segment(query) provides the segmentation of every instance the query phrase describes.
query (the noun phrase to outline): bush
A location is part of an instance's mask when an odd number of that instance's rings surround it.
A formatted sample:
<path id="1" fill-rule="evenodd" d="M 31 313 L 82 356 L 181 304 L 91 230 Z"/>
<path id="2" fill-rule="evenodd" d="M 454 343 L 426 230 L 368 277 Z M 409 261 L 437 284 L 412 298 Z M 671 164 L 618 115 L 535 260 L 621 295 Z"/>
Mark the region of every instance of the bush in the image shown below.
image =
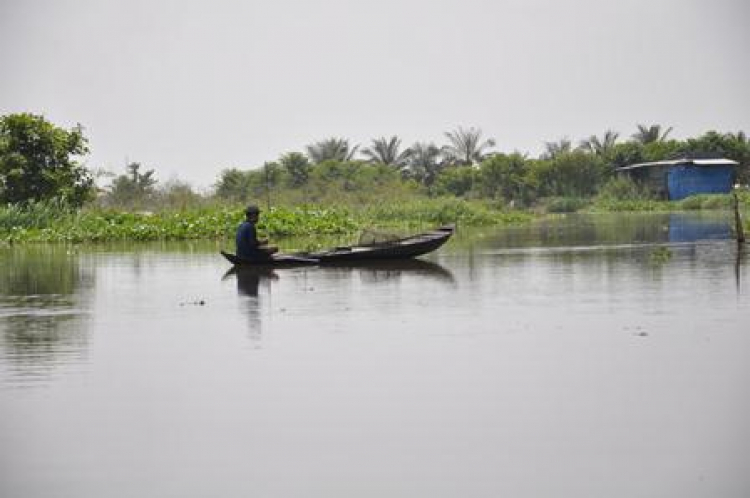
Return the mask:
<path id="1" fill-rule="evenodd" d="M 728 209 L 731 205 L 731 195 L 715 194 L 700 194 L 680 200 L 677 204 L 679 209 L 686 210 L 717 209 Z"/>
<path id="2" fill-rule="evenodd" d="M 552 197 L 554 198 L 549 198 L 544 202 L 545 210 L 550 213 L 571 213 L 576 212 L 583 208 L 587 207 L 590 203 L 588 200 L 576 197 Z"/>

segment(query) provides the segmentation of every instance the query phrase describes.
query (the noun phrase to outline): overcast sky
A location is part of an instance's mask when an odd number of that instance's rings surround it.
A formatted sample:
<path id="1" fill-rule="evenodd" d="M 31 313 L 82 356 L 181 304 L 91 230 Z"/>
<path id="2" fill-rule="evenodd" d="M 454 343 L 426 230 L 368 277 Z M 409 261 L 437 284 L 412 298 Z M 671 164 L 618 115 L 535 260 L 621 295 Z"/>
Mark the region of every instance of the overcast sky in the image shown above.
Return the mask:
<path id="1" fill-rule="evenodd" d="M 442 133 L 460 126 L 477 126 L 497 141 L 497 150 L 540 153 L 544 142 L 567 137 L 575 141 L 612 128 L 627 138 L 639 123 L 673 126 L 676 139 L 709 131 L 750 131 L 750 0 L 314 0 L 216 1 L 96 0 L 64 1 L 0 0 L 0 114 L 32 111 L 66 127 L 82 123 L 92 149 L 87 166 L 123 172 L 126 159 L 156 170 L 160 181 L 178 177 L 202 188 L 213 184 L 224 167 L 252 168 L 327 137 L 341 137 L 366 146 L 375 137 L 399 135 L 406 146 L 416 141 L 444 142 Z"/>

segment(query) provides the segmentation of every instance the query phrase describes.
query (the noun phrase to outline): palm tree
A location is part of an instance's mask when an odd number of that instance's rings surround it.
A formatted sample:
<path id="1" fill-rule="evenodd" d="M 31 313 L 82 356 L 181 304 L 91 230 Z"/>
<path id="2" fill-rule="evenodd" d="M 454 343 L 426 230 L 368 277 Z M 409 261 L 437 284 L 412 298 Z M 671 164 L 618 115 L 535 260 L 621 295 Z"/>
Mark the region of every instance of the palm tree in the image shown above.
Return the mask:
<path id="1" fill-rule="evenodd" d="M 446 132 L 445 135 L 448 139 L 450 143 L 444 149 L 444 153 L 446 157 L 451 163 L 459 165 L 472 165 L 481 162 L 487 154 L 484 152 L 489 148 L 494 147 L 496 143 L 494 139 L 488 139 L 481 142 L 482 130 L 471 127 L 467 131 L 460 127 L 452 132 Z"/>
<path id="2" fill-rule="evenodd" d="M 325 161 L 332 160 L 343 162 L 351 161 L 356 153 L 359 146 L 350 148 L 348 139 L 338 138 L 331 138 L 314 143 L 306 147 L 307 154 L 313 163 L 318 164 Z"/>
<path id="3" fill-rule="evenodd" d="M 638 130 L 632 137 L 635 141 L 645 145 L 651 143 L 664 141 L 672 130 L 672 126 L 662 132 L 662 125 L 656 125 L 647 126 L 639 124 L 637 124 Z"/>
<path id="4" fill-rule="evenodd" d="M 301 153 L 297 152 L 291 152 L 281 156 L 279 160 L 280 166 L 286 170 L 289 176 L 291 185 L 294 187 L 300 186 L 306 183 L 308 179 L 311 167 L 309 159 Z"/>
<path id="5" fill-rule="evenodd" d="M 607 130 L 601 139 L 593 134 L 587 139 L 581 141 L 579 147 L 598 156 L 602 156 L 608 153 L 615 146 L 619 133 L 611 130 Z"/>
<path id="6" fill-rule="evenodd" d="M 402 151 L 400 150 L 401 140 L 396 136 L 392 136 L 389 140 L 384 137 L 372 140 L 372 147 L 363 149 L 362 154 L 371 162 L 393 166 L 399 169 L 404 168 L 407 164 L 412 151 L 408 148 Z"/>
<path id="7" fill-rule="evenodd" d="M 545 142 L 545 151 L 542 155 L 542 159 L 554 159 L 562 154 L 567 153 L 572 151 L 572 143 L 568 138 L 563 138 L 556 142 Z"/>
<path id="8" fill-rule="evenodd" d="M 433 143 L 421 143 L 417 142 L 410 148 L 411 152 L 408 167 L 413 177 L 425 185 L 428 186 L 432 185 L 440 171 L 444 168 L 445 164 L 442 160 L 443 151 Z"/>

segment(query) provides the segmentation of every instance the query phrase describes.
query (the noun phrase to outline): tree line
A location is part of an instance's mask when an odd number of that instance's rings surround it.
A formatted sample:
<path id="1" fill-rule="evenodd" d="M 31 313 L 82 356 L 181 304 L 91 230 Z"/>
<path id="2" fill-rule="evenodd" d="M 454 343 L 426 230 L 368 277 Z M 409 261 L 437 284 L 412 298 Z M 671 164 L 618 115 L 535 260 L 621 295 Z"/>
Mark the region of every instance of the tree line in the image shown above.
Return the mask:
<path id="1" fill-rule="evenodd" d="M 600 136 L 592 135 L 575 144 L 568 139 L 545 143 L 544 152 L 535 158 L 519 152 L 506 153 L 493 150 L 497 142 L 491 138 L 485 139 L 480 128 L 460 128 L 444 133 L 446 143 L 418 142 L 406 148 L 398 136 L 376 138 L 363 149 L 342 138 L 330 138 L 307 146 L 304 151 L 286 153 L 259 168 L 247 170 L 232 168 L 223 170 L 216 185 L 216 196 L 237 201 L 262 198 L 272 192 L 282 195 L 297 192 L 296 200 L 315 202 L 329 199 L 331 190 L 335 197 L 367 190 L 385 192 L 405 190 L 430 196 L 451 196 L 495 199 L 518 206 L 530 206 L 543 197 L 591 197 L 606 188 L 621 187 L 624 182 L 626 192 L 648 195 L 615 174 L 620 167 L 636 163 L 678 158 L 729 158 L 741 163 L 739 180 L 747 183 L 750 163 L 750 140 L 743 132 L 731 133 L 707 132 L 698 137 L 681 140 L 669 139 L 672 129 L 656 125 L 637 125 L 637 131 L 622 141 L 618 132 L 608 130 Z"/>
<path id="2" fill-rule="evenodd" d="M 750 140 L 743 132 L 725 133 L 710 131 L 697 137 L 680 140 L 669 138 L 673 129 L 655 125 L 638 125 L 634 133 L 625 139 L 612 129 L 576 142 L 566 139 L 545 143 L 544 150 L 537 158 L 518 152 L 495 151 L 496 140 L 485 137 L 481 129 L 460 127 L 444 133 L 444 143 L 421 141 L 406 147 L 398 136 L 375 138 L 364 148 L 344 138 L 330 138 L 316 142 L 252 169 L 230 168 L 221 171 L 212 194 L 198 195 L 187 183 L 175 181 L 160 185 L 153 169 L 145 169 L 137 162 L 128 164 L 123 175 L 110 174 L 110 183 L 102 190 L 95 187 L 95 174 L 78 161 L 88 153 L 88 142 L 80 125 L 68 130 L 54 125 L 38 114 L 21 113 L 0 117 L 0 203 L 17 203 L 57 199 L 75 207 L 92 201 L 107 206 L 138 208 L 159 204 L 175 207 L 188 207 L 211 199 L 232 202 L 258 201 L 299 203 L 350 202 L 385 202 L 405 196 L 449 196 L 490 199 L 516 206 L 530 206 L 542 199 L 553 197 L 590 197 L 615 187 L 624 192 L 638 192 L 637 187 L 614 177 L 618 168 L 635 163 L 685 157 L 724 157 L 740 162 L 739 180 L 747 184 L 750 161 Z"/>

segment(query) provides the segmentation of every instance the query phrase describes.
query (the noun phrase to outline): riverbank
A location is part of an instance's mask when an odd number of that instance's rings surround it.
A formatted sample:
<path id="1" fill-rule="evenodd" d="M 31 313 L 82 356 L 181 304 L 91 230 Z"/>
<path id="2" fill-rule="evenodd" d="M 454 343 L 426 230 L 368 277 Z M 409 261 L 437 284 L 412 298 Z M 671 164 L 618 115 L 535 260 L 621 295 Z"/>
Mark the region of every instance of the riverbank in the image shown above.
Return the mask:
<path id="1" fill-rule="evenodd" d="M 551 213 L 666 212 L 731 209 L 731 197 L 727 195 L 701 195 L 675 202 L 640 199 L 603 199 L 555 198 L 528 210 L 513 210 L 491 201 L 470 201 L 453 198 L 423 199 L 357 206 L 276 206 L 264 211 L 259 227 L 265 235 L 272 238 L 326 234 L 335 235 L 356 233 L 366 229 L 414 230 L 450 223 L 466 226 L 485 226 L 524 223 Z M 118 241 L 191 240 L 215 240 L 231 238 L 243 217 L 241 206 L 220 205 L 153 212 L 90 208 L 75 211 L 54 203 L 37 203 L 25 207 L 9 206 L 0 208 L 0 241 L 6 243 L 28 243 L 51 242 L 76 243 Z M 743 191 L 740 195 L 742 211 L 746 214 L 750 208 L 750 194 Z M 744 215 L 745 225 L 750 232 L 750 216 Z"/>
<path id="2" fill-rule="evenodd" d="M 243 216 L 241 207 L 218 206 L 156 212 L 132 212 L 101 209 L 74 211 L 48 205 L 38 204 L 22 208 L 11 206 L 0 209 L 0 240 L 6 243 L 62 242 L 75 243 L 125 240 L 136 241 L 210 239 L 222 239 L 232 237 Z M 318 206 L 272 207 L 264 211 L 259 228 L 268 237 L 300 236 L 319 234 L 344 234 L 357 232 L 367 228 L 417 228 L 452 223 L 471 225 L 495 225 L 526 222 L 534 217 L 528 212 L 499 210 L 486 202 L 472 202 L 454 199 L 439 199 L 357 207 L 322 207 Z"/>

